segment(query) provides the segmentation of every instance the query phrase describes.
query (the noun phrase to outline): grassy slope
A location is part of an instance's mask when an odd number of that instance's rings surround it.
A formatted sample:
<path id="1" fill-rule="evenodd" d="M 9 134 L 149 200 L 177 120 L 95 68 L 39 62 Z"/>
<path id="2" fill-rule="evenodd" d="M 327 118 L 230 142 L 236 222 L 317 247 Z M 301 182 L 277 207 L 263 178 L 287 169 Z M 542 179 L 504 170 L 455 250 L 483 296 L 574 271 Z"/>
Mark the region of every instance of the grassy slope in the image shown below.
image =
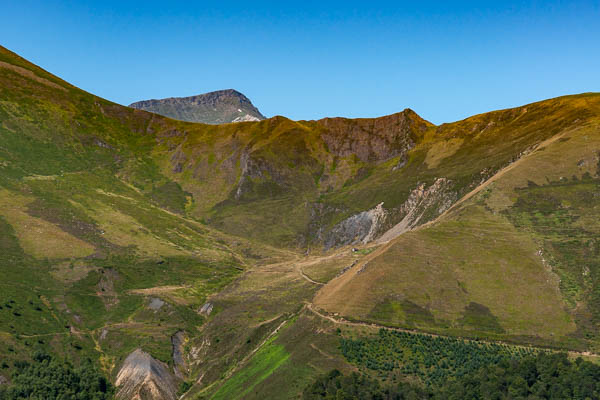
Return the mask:
<path id="1" fill-rule="evenodd" d="M 41 346 L 76 359 L 85 355 L 100 360 L 108 373 L 132 350 L 140 346 L 160 359 L 171 362 L 171 335 L 180 329 L 194 332 L 205 321 L 196 312 L 208 295 L 217 291 L 236 277 L 249 259 L 254 263 L 265 257 L 277 256 L 278 252 L 240 239 L 234 240 L 184 215 L 190 199 L 180 186 L 160 173 L 158 165 L 149 156 L 158 136 L 175 129 L 175 123 L 110 103 L 75 88 L 0 47 L 0 244 L 2 251 L 0 277 L 3 287 L 0 297 L 0 334 L 3 338 L 0 350 L 7 360 L 25 357 L 30 349 Z M 167 302 L 158 312 L 148 308 L 150 297 L 161 298 Z"/>
<path id="2" fill-rule="evenodd" d="M 415 145 L 404 168 L 395 168 L 401 157 L 365 157 L 366 152 L 387 147 L 394 149 L 402 141 L 398 137 L 376 138 L 375 131 L 382 129 L 390 133 L 398 129 L 395 116 L 360 120 L 332 119 L 294 122 L 282 117 L 256 122 L 211 126 L 174 121 L 118 106 L 80 91 L 4 50 L 3 61 L 35 69 L 37 80 L 5 67 L 0 70 L 5 75 L 2 96 L 4 128 L 10 132 L 30 132 L 37 141 L 24 141 L 23 135 L 3 135 L 6 162 L 18 171 L 19 164 L 26 165 L 30 175 L 40 168 L 47 174 L 101 166 L 116 173 L 123 180 L 137 188 L 162 207 L 179 213 L 188 212 L 223 231 L 245 237 L 251 236 L 273 245 L 292 247 L 315 241 L 320 228 L 326 231 L 345 217 L 371 208 L 383 201 L 391 216 L 389 224 L 397 223 L 397 209 L 420 183 L 430 185 L 437 178 L 444 177 L 452 180 L 448 191 L 460 196 L 529 147 L 564 126 L 570 126 L 587 118 L 586 109 L 575 98 L 560 98 L 511 110 L 489 113 L 462 122 L 434 127 L 409 110 L 399 113 L 411 122 L 406 134 Z M 43 156 L 11 160 L 22 151 Z M 424 219 L 436 216 L 432 207 Z M 245 160 L 250 160 L 249 171 L 244 172 Z M 352 147 L 358 157 L 345 150 Z M 39 80 L 47 79 L 54 87 Z"/>
<path id="3" fill-rule="evenodd" d="M 584 95 L 553 100 L 512 110 L 477 116 L 465 121 L 438 129 L 411 153 L 412 168 L 426 170 L 433 176 L 440 176 L 441 171 L 456 176 L 465 175 L 474 162 L 479 169 L 491 160 L 497 169 L 506 164 L 506 154 L 526 149 L 561 132 L 552 125 L 565 126 L 561 120 L 572 121 L 578 115 L 590 119 L 592 123 L 572 132 L 566 128 L 561 138 L 539 148 L 531 155 L 516 163 L 485 189 L 443 217 L 439 223 L 404 235 L 394 241 L 389 249 L 371 261 L 360 274 L 354 275 L 363 264 L 359 258 L 358 267 L 335 279 L 336 272 L 352 264 L 355 256 L 349 252 L 314 263 L 304 263 L 303 271 L 314 279 L 326 281 L 335 278 L 317 294 L 314 302 L 330 312 L 337 312 L 349 318 L 452 335 L 504 340 L 597 351 L 597 326 L 593 324 L 587 301 L 593 306 L 591 294 L 580 287 L 576 290 L 565 284 L 564 274 L 578 266 L 577 276 L 585 278 L 582 265 L 595 263 L 590 244 L 598 230 L 594 193 L 597 189 L 596 179 L 582 180 L 586 173 L 597 176 L 598 131 L 590 116 L 600 115 L 598 95 Z M 294 385 L 332 367 L 352 370 L 340 354 L 334 325 L 311 314 L 302 313 L 294 327 L 297 336 L 291 337 L 284 332 L 275 340 L 285 347 L 292 360 L 276 368 L 271 376 L 255 385 L 250 397 L 292 398 L 303 389 Z M 488 139 L 472 127 L 491 126 L 490 120 L 502 120 L 507 113 L 518 118 L 525 108 L 538 113 L 527 123 L 508 120 L 510 128 L 488 129 Z M 569 245 L 552 247 L 569 250 L 561 259 L 573 260 L 564 266 L 557 263 L 558 256 L 549 254 L 548 239 L 539 236 L 549 219 L 555 231 L 545 232 L 551 239 Z M 544 206 L 539 194 L 528 202 L 525 193 L 549 191 L 542 196 L 557 197 L 550 203 L 544 220 L 532 205 Z M 369 331 L 367 327 L 341 326 L 345 335 L 360 336 Z M 231 379 L 239 383 L 255 363 L 251 362 Z M 579 303 L 571 303 L 571 293 L 578 294 Z M 362 249 L 367 261 L 373 248 Z M 544 120 L 543 114 L 553 112 L 552 120 Z M 570 215 L 566 217 L 560 208 L 568 206 Z M 453 136 L 466 136 L 465 131 L 472 135 L 455 141 Z M 587 290 L 596 286 L 588 277 Z M 574 234 L 573 225 L 585 227 Z M 437 142 L 434 133 L 446 140 Z M 560 228 L 565 220 L 571 224 Z M 570 240 L 571 234 L 579 241 Z"/>
<path id="4" fill-rule="evenodd" d="M 450 333 L 596 348 L 597 330 L 596 276 L 600 272 L 597 266 L 598 210 L 594 197 L 598 186 L 597 153 L 600 143 L 596 119 L 590 118 L 587 125 L 552 133 L 562 135 L 516 163 L 483 190 L 442 217 L 437 223 L 399 237 L 390 244 L 386 251 L 375 258 L 358 274 L 359 266 L 333 281 L 317 295 L 316 303 L 325 309 L 355 318 L 374 321 L 389 325 L 416 327 L 427 330 Z M 574 104 L 587 103 L 586 113 L 600 115 L 600 95 L 586 95 L 572 98 Z"/>
<path id="5" fill-rule="evenodd" d="M 265 265 L 238 275 L 238 268 L 292 257 L 291 253 L 221 233 L 213 228 L 282 246 L 295 246 L 310 234 L 311 208 L 315 203 L 323 206 L 322 224 L 327 227 L 352 214 L 370 208 L 382 201 L 391 210 L 403 203 L 418 183 L 430 184 L 438 177 L 450 178 L 454 192 L 463 195 L 532 146 L 566 129 L 581 126 L 598 114 L 598 95 L 559 98 L 514 109 L 479 115 L 460 122 L 433 127 L 412 137 L 416 144 L 404 167 L 395 170 L 399 157 L 381 163 L 333 155 L 321 139 L 326 130 L 320 122 L 294 122 L 280 117 L 260 122 L 213 126 L 184 123 L 121 107 L 81 91 L 0 48 L 0 61 L 20 68 L 0 66 L 0 215 L 3 282 L 11 282 L 0 297 L 1 352 L 14 359 L 38 344 L 75 357 L 90 355 L 110 370 L 134 347 L 141 346 L 162 360 L 170 360 L 170 335 L 182 327 L 191 337 L 187 349 L 203 358 L 190 374 L 210 394 L 239 388 L 260 375 L 249 396 L 264 397 L 286 382 L 295 382 L 281 397 L 289 397 L 300 391 L 304 380 L 330 366 L 350 369 L 340 358 L 333 326 L 301 311 L 302 303 L 311 299 L 318 287 L 303 279 L 293 263 Z M 572 259 L 593 260 L 597 227 L 594 205 L 584 196 L 595 188 L 595 128 L 587 129 L 536 153 L 495 183 L 486 194 L 470 200 L 435 226 L 399 237 L 388 252 L 374 259 L 359 276 L 352 270 L 333 280 L 316 299 L 324 308 L 356 318 L 451 333 L 580 345 L 584 339 L 595 341 L 594 262 L 586 269 Z M 331 279 L 356 257 L 346 256 L 305 266 L 304 273 L 318 281 Z M 293 329 L 283 329 L 272 342 L 277 357 L 269 357 L 269 347 L 258 351 L 240 371 L 234 367 L 285 320 Z M 250 175 L 240 199 L 233 197 L 240 182 L 243 153 L 249 154 L 262 173 Z M 194 310 L 208 298 L 216 305 L 207 325 Z M 531 209 L 532 199 L 553 197 L 548 210 Z M 560 284 L 536 254 L 539 249 L 562 279 Z M 156 312 L 148 307 L 150 297 L 160 297 L 168 303 Z M 523 309 L 521 298 L 532 291 L 539 295 Z M 557 228 L 564 220 L 573 225 L 566 233 Z M 351 131 L 366 122 L 345 121 Z M 575 174 L 579 179 L 561 183 L 558 178 Z M 569 162 L 557 163 L 570 148 Z M 288 361 L 274 364 L 263 360 L 281 360 L 289 355 Z M 593 179 L 583 181 L 584 172 L 589 172 Z M 574 156 L 585 147 L 586 157 Z M 573 231 L 574 241 L 562 240 Z M 35 231 L 47 239 L 36 241 Z M 236 275 L 241 277 L 221 291 Z M 204 218 L 212 227 L 192 218 Z"/>
<path id="6" fill-rule="evenodd" d="M 294 271 L 273 282 L 267 272 L 268 282 L 278 288 L 265 295 L 265 278 L 258 279 L 248 293 L 240 293 L 216 303 L 213 319 L 218 320 L 199 337 L 195 333 L 205 320 L 195 312 L 209 294 L 216 292 L 238 274 L 238 268 L 290 256 L 286 253 L 222 234 L 186 216 L 187 211 L 224 201 L 221 197 L 185 191 L 168 176 L 176 142 L 183 140 L 212 145 L 206 161 L 220 160 L 219 145 L 228 149 L 230 137 L 219 144 L 220 128 L 245 137 L 239 140 L 269 143 L 280 135 L 287 135 L 302 148 L 305 139 L 294 138 L 298 125 L 282 118 L 269 122 L 275 125 L 241 124 L 219 128 L 179 123 L 116 106 L 70 86 L 7 51 L 1 51 L 2 62 L 20 66 L 26 70 L 1 67 L 0 148 L 1 220 L 3 256 L 2 282 L 11 282 L 3 293 L 0 326 L 3 338 L 1 350 L 7 361 L 24 357 L 29 349 L 40 346 L 75 359 L 86 355 L 99 360 L 107 372 L 115 373 L 122 359 L 133 349 L 140 346 L 157 358 L 171 363 L 171 335 L 181 328 L 191 335 L 190 344 L 212 338 L 215 329 L 216 343 L 237 343 L 237 336 L 227 333 L 231 326 L 240 328 L 245 322 L 237 312 L 252 309 L 250 339 L 236 354 L 225 346 L 210 347 L 206 366 L 223 364 L 220 348 L 224 350 L 226 367 L 255 347 L 279 320 L 270 318 L 297 312 L 299 304 L 314 292 Z M 295 182 L 308 182 L 297 187 L 298 191 L 315 184 L 311 165 L 292 149 L 293 163 L 300 165 Z M 287 144 L 276 144 L 257 153 L 274 158 Z M 233 179 L 223 191 L 227 196 L 239 173 L 239 162 L 233 163 Z M 158 312 L 149 307 L 154 296 L 167 302 Z M 219 189 L 217 178 L 200 188 Z M 261 182 L 252 182 L 259 188 L 249 194 L 261 194 Z M 243 303 L 240 309 L 230 306 L 235 302 Z M 185 188 L 185 177 L 177 176 Z"/>
<path id="7" fill-rule="evenodd" d="M 580 332 L 581 322 L 568 306 L 555 274 L 540 262 L 538 240 L 527 231 L 515 226 L 507 214 L 497 209 L 515 187 L 527 187 L 529 178 L 537 181 L 556 180 L 565 174 L 583 176 L 586 172 L 596 173 L 596 145 L 591 141 L 596 127 L 585 127 L 576 135 L 567 134 L 562 138 L 524 158 L 486 190 L 442 219 L 439 224 L 403 235 L 386 253 L 370 262 L 359 275 L 325 300 L 322 292 L 316 297 L 316 303 L 329 311 L 338 312 L 349 317 L 394 326 L 403 326 L 454 335 L 477 337 L 577 348 L 594 347 L 594 341 L 587 341 Z M 277 339 L 292 356 L 305 360 L 279 366 L 270 377 L 255 386 L 253 397 L 272 396 L 277 392 L 283 398 L 293 397 L 299 390 L 281 393 L 273 388 L 286 386 L 289 382 L 310 378 L 320 371 L 320 364 L 347 368 L 339 354 L 333 330 L 312 322 L 308 331 L 302 339 L 303 345 L 283 335 Z M 228 313 L 236 309 L 250 316 L 268 304 L 271 315 L 276 315 L 281 299 L 268 283 L 272 271 L 243 291 L 244 295 L 228 304 Z M 334 277 L 338 271 L 352 264 L 356 256 L 348 252 L 316 263 L 300 262 L 303 271 L 314 279 L 326 281 Z M 288 291 L 286 299 L 297 297 L 293 289 L 294 276 L 278 275 Z M 563 163 L 568 169 L 556 169 L 555 159 L 568 155 L 580 157 L 573 163 Z M 249 296 L 264 289 L 269 295 L 258 302 L 248 301 Z M 316 351 L 309 343 L 321 340 L 328 344 L 318 347 L 322 352 Z M 218 315 L 209 325 L 225 328 Z M 244 367 L 234 381 L 249 374 Z M 588 228 L 597 226 L 594 218 L 588 218 Z M 336 283 L 334 279 L 323 291 L 327 293 Z M 311 297 L 305 294 L 296 299 L 297 303 Z M 230 316 L 231 325 L 243 319 Z M 225 342 L 243 343 L 244 338 Z M 503 185 L 509 185 L 509 189 L 495 190 Z M 360 254 L 369 257 L 370 248 Z M 597 329 L 592 327 L 587 330 L 588 335 Z M 334 304 L 324 302 L 333 299 Z"/>
<path id="8" fill-rule="evenodd" d="M 387 208 L 396 207 L 408 197 L 408 192 L 416 187 L 418 182 L 432 183 L 436 178 L 445 177 L 453 181 L 455 190 L 463 194 L 515 158 L 528 148 L 554 135 L 564 127 L 570 127 L 583 123 L 593 112 L 588 105 L 588 100 L 598 103 L 598 95 L 582 95 L 553 99 L 512 109 L 492 112 L 475 116 L 462 121 L 430 128 L 418 144 L 409 154 L 408 163 L 403 168 L 394 170 L 390 167 L 396 164 L 397 160 L 379 165 L 372 171 L 370 178 L 351 186 L 324 196 L 324 201 L 344 204 L 351 203 L 354 211 L 368 209 L 382 200 Z"/>
<path id="9" fill-rule="evenodd" d="M 194 375 L 201 380 L 186 397 L 228 395 L 234 398 L 292 398 L 302 390 L 303 382 L 331 367 L 352 369 L 340 355 L 334 326 L 304 311 L 297 314 L 301 302 L 309 301 L 317 287 L 301 280 L 292 262 L 256 269 L 247 273 L 221 294 L 211 298 L 217 311 L 192 346 L 200 350 L 201 363 Z M 437 177 L 446 176 L 452 179 L 458 192 L 464 194 L 529 148 L 554 135 L 561 126 L 576 125 L 590 116 L 582 96 L 544 102 L 517 109 L 477 116 L 466 122 L 430 129 L 412 151 L 407 166 L 392 171 L 397 159 L 371 167 L 367 178 L 340 186 L 319 196 L 320 202 L 344 210 L 328 217 L 332 223 L 348 215 L 371 207 L 383 199 L 390 206 L 401 204 L 419 181 L 430 183 Z M 463 303 L 443 317 L 415 302 L 405 304 L 412 320 L 406 325 L 429 330 L 441 330 L 445 333 L 560 344 L 579 348 L 582 342 L 561 335 L 572 333 L 577 327 L 571 314 L 563 310 L 563 302 L 554 279 L 549 282 L 543 279 L 547 274 L 537 263 L 532 239 L 503 219 L 499 221 L 492 216 L 487 223 L 494 229 L 501 228 L 511 232 L 518 242 L 520 253 L 512 254 L 514 242 L 506 241 L 504 252 L 491 239 L 484 249 L 494 249 L 500 259 L 508 252 L 513 264 L 519 255 L 527 258 L 527 281 L 514 288 L 513 303 L 504 307 L 508 324 L 484 305 L 487 296 L 504 301 L 505 293 L 493 278 L 508 278 L 500 272 L 490 278 L 482 267 L 477 277 L 469 282 L 476 288 L 479 280 L 497 291 L 488 295 L 483 288 L 473 294 L 480 303 L 463 297 Z M 225 201 L 212 211 L 214 220 L 224 229 L 278 236 L 282 217 L 296 222 L 303 214 L 292 216 L 283 212 L 295 200 L 276 193 L 267 199 L 256 197 L 240 204 Z M 342 256 L 319 263 L 302 263 L 302 270 L 313 279 L 326 281 L 352 262 L 353 256 Z M 526 285 L 533 282 L 540 293 L 544 314 L 533 304 L 527 310 L 534 314 L 533 322 L 528 321 L 518 296 L 531 289 Z M 273 349 L 260 350 L 247 360 L 253 349 L 288 317 L 290 325 L 298 314 L 297 321 L 288 329 L 283 329 L 271 343 L 281 357 L 268 357 Z M 349 290 L 338 300 L 343 304 L 363 301 L 376 307 L 377 302 L 362 295 L 373 286 L 363 285 L 355 291 Z M 386 317 L 380 318 L 367 315 L 363 319 L 389 323 L 389 308 L 396 318 L 406 310 L 393 303 L 379 308 Z M 258 225 L 269 215 L 268 224 L 256 231 L 246 224 L 249 215 L 255 217 Z M 490 263 L 482 249 L 474 245 L 471 249 L 474 257 Z M 515 267 L 512 280 L 504 285 L 509 288 L 522 279 L 521 272 Z M 471 223 L 477 226 L 484 220 L 486 209 L 484 205 L 482 214 L 475 214 Z M 466 281 L 472 276 L 467 264 L 461 272 Z M 456 238 L 456 230 L 444 232 L 447 239 Z M 357 167 L 353 166 L 336 166 L 345 173 Z M 557 336 L 542 335 L 549 326 Z M 460 145 L 443 143 L 461 137 Z M 311 187 L 306 178 L 305 192 L 312 196 Z M 284 224 L 290 235 L 298 229 Z M 446 292 L 431 291 L 434 296 L 446 296 Z M 463 251 L 464 243 L 457 240 L 455 246 Z M 482 234 L 464 229 L 467 235 Z M 396 265 L 397 259 L 390 257 L 390 265 Z M 456 318 L 461 322 L 456 326 L 452 318 Z M 550 113 L 554 115 L 553 119 L 544 118 Z M 397 319 L 391 323 L 406 324 Z M 236 221 L 228 228 L 227 221 Z M 398 281 L 390 279 L 390 286 Z"/>

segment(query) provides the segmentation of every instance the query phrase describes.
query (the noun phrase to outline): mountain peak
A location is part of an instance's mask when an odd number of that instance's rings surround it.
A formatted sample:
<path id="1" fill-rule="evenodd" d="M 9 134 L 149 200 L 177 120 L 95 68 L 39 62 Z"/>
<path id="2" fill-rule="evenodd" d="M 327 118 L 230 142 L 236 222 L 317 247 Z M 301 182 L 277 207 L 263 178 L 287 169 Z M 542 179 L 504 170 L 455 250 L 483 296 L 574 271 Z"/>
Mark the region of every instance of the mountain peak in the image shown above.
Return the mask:
<path id="1" fill-rule="evenodd" d="M 219 124 L 235 122 L 252 121 L 257 121 L 266 119 L 245 95 L 238 91 L 233 89 L 226 89 L 197 95 L 185 97 L 174 97 L 162 99 L 153 99 L 140 101 L 130 104 L 130 107 L 156 113 L 171 118 L 191 122 L 199 122 L 209 124 Z"/>

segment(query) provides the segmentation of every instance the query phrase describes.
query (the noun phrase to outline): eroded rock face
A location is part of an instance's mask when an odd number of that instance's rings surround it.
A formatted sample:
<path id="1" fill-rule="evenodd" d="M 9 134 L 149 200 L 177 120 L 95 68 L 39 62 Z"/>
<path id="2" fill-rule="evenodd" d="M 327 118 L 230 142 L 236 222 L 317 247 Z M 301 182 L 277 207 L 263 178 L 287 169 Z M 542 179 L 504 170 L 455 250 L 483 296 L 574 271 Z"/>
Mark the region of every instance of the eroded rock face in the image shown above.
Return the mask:
<path id="1" fill-rule="evenodd" d="M 362 119 L 326 118 L 318 121 L 326 130 L 322 136 L 330 152 L 341 157 L 356 155 L 362 162 L 375 162 L 387 160 L 405 153 L 414 147 L 416 138 L 426 130 L 431 124 L 421 118 L 409 108 L 402 112 L 375 119 Z"/>
<path id="2" fill-rule="evenodd" d="M 412 190 L 407 200 L 399 207 L 386 210 L 381 203 L 374 208 L 354 215 L 335 225 L 325 236 L 324 244 L 326 250 L 335 247 L 362 243 L 366 244 L 375 240 L 382 242 L 388 241 L 414 228 L 435 218 L 451 207 L 457 201 L 458 195 L 453 189 L 452 182 L 445 178 L 439 178 L 429 187 L 422 183 Z"/>
<path id="3" fill-rule="evenodd" d="M 127 400 L 176 400 L 177 384 L 175 379 L 165 364 L 155 359 L 149 354 L 139 349 L 135 349 L 125 360 L 117 376 L 116 385 L 118 388 L 117 398 Z"/>
<path id="4" fill-rule="evenodd" d="M 150 297 L 148 307 L 155 312 L 159 311 L 165 304 L 165 302 L 159 298 Z"/>
<path id="5" fill-rule="evenodd" d="M 198 312 L 202 315 L 204 315 L 208 317 L 211 313 L 213 309 L 214 305 L 210 302 L 206 302 L 200 309 Z"/>
<path id="6" fill-rule="evenodd" d="M 251 185 L 251 178 L 262 178 L 264 177 L 261 166 L 260 164 L 251 158 L 248 152 L 243 152 L 240 158 L 240 164 L 242 167 L 241 175 L 236 189 L 234 199 L 239 200 L 246 191 L 250 189 Z"/>
<path id="7" fill-rule="evenodd" d="M 356 214 L 344 220 L 332 228 L 328 233 L 325 240 L 325 250 L 338 246 L 362 243 L 367 243 L 373 240 L 377 235 L 379 228 L 384 222 L 387 215 L 382 202 L 373 209 Z"/>
<path id="8" fill-rule="evenodd" d="M 174 365 L 173 368 L 176 376 L 183 380 L 189 371 L 188 372 L 188 368 L 185 356 L 185 350 L 186 336 L 184 331 L 179 331 L 171 337 L 172 347 L 172 356 Z"/>
<path id="9" fill-rule="evenodd" d="M 240 157 L 241 173 L 239 181 L 233 197 L 236 201 L 242 199 L 247 193 L 252 192 L 256 182 L 264 182 L 269 181 L 273 183 L 274 187 L 282 187 L 286 185 L 282 174 L 273 166 L 263 159 L 255 156 L 248 151 L 244 151 Z"/>
<path id="10" fill-rule="evenodd" d="M 440 215 L 453 205 L 457 201 L 458 197 L 457 193 L 452 190 L 452 182 L 445 178 L 438 178 L 431 186 L 427 187 L 422 183 L 410 193 L 409 198 L 398 208 L 397 213 L 402 219 L 378 239 L 378 242 L 386 242 L 398 236 L 403 233 L 411 230 L 418 226 L 435 218 Z"/>

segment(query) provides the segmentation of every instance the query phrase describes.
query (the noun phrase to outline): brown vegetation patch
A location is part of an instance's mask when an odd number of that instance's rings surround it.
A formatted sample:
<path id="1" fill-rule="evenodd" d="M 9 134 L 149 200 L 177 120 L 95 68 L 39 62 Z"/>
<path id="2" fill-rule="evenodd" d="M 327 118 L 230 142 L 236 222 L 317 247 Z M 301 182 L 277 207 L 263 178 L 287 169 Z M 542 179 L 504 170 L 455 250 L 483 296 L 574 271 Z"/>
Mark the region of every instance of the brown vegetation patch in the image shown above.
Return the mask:
<path id="1" fill-rule="evenodd" d="M 38 76 L 33 72 L 27 69 L 17 66 L 4 62 L 0 61 L 0 68 L 6 68 L 35 81 L 54 88 L 59 89 L 63 91 L 67 91 L 67 89 L 59 85 L 44 78 Z"/>

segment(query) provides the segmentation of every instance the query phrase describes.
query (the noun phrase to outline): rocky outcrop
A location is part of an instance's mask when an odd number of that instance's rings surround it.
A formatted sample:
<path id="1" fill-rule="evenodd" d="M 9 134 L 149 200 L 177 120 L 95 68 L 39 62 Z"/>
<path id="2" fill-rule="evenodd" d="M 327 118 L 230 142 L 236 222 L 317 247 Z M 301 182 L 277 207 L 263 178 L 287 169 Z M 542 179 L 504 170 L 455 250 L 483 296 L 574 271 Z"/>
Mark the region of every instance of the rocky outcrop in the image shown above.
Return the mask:
<path id="1" fill-rule="evenodd" d="M 235 200 L 242 200 L 246 194 L 252 192 L 255 188 L 255 184 L 266 183 L 272 193 L 274 189 L 279 188 L 285 185 L 284 178 L 278 171 L 262 158 L 253 156 L 249 151 L 243 151 L 240 158 L 241 172 L 240 177 L 234 192 L 233 196 Z"/>
<path id="2" fill-rule="evenodd" d="M 458 196 L 456 192 L 452 190 L 452 182 L 445 178 L 438 178 L 431 186 L 427 187 L 423 182 L 409 194 L 408 199 L 394 212 L 401 220 L 378 239 L 380 243 L 388 241 L 418 226 L 435 218 L 440 215 L 452 206 L 457 200 Z"/>
<path id="3" fill-rule="evenodd" d="M 119 303 L 119 298 L 114 288 L 114 284 L 120 279 L 119 275 L 117 271 L 113 269 L 108 268 L 100 270 L 101 278 L 97 285 L 97 294 L 103 302 L 107 310 L 115 306 Z"/>
<path id="4" fill-rule="evenodd" d="M 327 233 L 324 245 L 326 250 L 334 247 L 362 243 L 367 243 L 376 237 L 387 216 L 382 202 L 373 209 L 356 214 L 344 220 L 335 226 Z"/>
<path id="5" fill-rule="evenodd" d="M 214 306 L 213 305 L 211 302 L 206 302 L 200 309 L 198 312 L 200 313 L 198 314 L 204 315 L 208 317 L 211 313 L 212 311 Z"/>
<path id="6" fill-rule="evenodd" d="M 244 114 L 246 115 L 240 116 L 235 118 L 232 122 L 244 122 L 258 121 L 262 120 L 254 116 L 248 114 Z"/>
<path id="7" fill-rule="evenodd" d="M 408 199 L 399 207 L 385 210 L 382 202 L 374 208 L 354 215 L 337 224 L 325 235 L 324 246 L 326 250 L 343 245 L 364 244 L 374 241 L 385 242 L 413 229 L 417 226 L 434 219 L 452 206 L 457 201 L 458 195 L 453 189 L 452 182 L 445 178 L 437 178 L 433 184 L 428 187 L 423 183 L 419 184 L 409 195 Z"/>
<path id="8" fill-rule="evenodd" d="M 130 107 L 156 113 L 171 118 L 191 122 L 199 122 L 209 124 L 219 124 L 235 122 L 254 121 L 259 121 L 265 118 L 246 96 L 239 92 L 232 89 L 228 89 L 189 97 L 185 97 L 147 100 L 132 103 Z"/>
<path id="9" fill-rule="evenodd" d="M 188 373 L 188 368 L 187 363 L 185 357 L 185 349 L 184 347 L 187 340 L 186 336 L 184 331 L 178 331 L 171 337 L 172 349 L 172 356 L 174 365 L 173 368 L 176 376 L 183 380 Z"/>
<path id="10" fill-rule="evenodd" d="M 159 298 L 157 298 L 151 297 L 149 300 L 148 307 L 156 313 L 158 311 L 165 305 L 165 302 Z"/>
<path id="11" fill-rule="evenodd" d="M 415 142 L 431 124 L 421 118 L 409 108 L 402 112 L 375 119 L 361 119 L 327 118 L 317 121 L 325 130 L 322 137 L 329 151 L 336 156 L 344 157 L 354 155 L 364 162 L 374 162 L 383 161 L 404 154 L 415 146 Z"/>
<path id="12" fill-rule="evenodd" d="M 249 190 L 251 185 L 251 178 L 264 178 L 263 174 L 261 170 L 260 164 L 251 158 L 248 152 L 243 152 L 240 158 L 240 164 L 242 168 L 241 175 L 236 188 L 234 198 L 237 200 L 239 200 L 245 192 Z"/>
<path id="13" fill-rule="evenodd" d="M 125 400 L 176 400 L 177 384 L 176 380 L 170 372 L 167 365 L 155 359 L 149 354 L 138 348 L 130 354 L 125 360 L 117 376 L 116 385 L 118 389 L 117 398 Z"/>
<path id="14" fill-rule="evenodd" d="M 339 212 L 343 212 L 344 210 L 333 205 L 320 202 L 307 202 L 305 205 L 310 215 L 310 220 L 307 231 L 306 233 L 299 237 L 298 242 L 300 246 L 307 247 L 311 243 L 324 243 L 329 236 L 327 234 L 326 225 L 326 221 L 329 216 Z"/>

